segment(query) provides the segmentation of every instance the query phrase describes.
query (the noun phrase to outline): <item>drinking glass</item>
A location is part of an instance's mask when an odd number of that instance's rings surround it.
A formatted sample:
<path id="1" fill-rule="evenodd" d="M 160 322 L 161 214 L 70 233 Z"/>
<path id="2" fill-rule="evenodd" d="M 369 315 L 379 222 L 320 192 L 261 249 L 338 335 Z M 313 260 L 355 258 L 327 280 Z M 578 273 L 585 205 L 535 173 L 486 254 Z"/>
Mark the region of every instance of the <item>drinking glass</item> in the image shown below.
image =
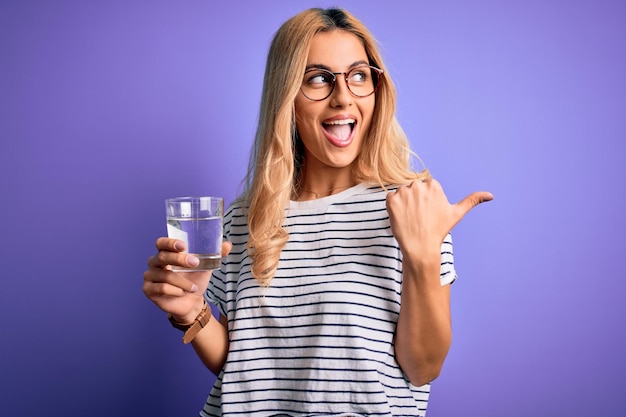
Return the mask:
<path id="1" fill-rule="evenodd" d="M 180 197 L 165 199 L 167 218 L 167 231 L 168 237 L 178 239 L 186 243 L 187 252 L 198 257 L 200 262 L 196 268 L 188 268 L 172 265 L 172 269 L 179 272 L 211 270 L 221 267 L 222 230 L 223 220 L 223 198 L 207 196 L 205 197 Z"/>

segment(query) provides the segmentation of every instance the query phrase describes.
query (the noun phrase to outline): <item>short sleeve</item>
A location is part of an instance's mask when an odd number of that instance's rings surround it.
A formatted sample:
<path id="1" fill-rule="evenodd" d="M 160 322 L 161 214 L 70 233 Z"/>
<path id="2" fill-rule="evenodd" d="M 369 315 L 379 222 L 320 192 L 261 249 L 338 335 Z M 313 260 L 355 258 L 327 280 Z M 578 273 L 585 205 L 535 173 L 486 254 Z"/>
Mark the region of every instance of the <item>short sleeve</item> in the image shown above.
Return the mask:
<path id="1" fill-rule="evenodd" d="M 205 298 L 208 303 L 215 305 L 218 309 L 222 316 L 226 316 L 226 302 L 224 296 L 225 293 L 224 288 L 224 274 L 222 274 L 220 270 L 215 270 L 212 275 L 210 282 L 205 294 Z"/>
<path id="2" fill-rule="evenodd" d="M 226 310 L 226 278 L 225 265 L 228 260 L 228 257 L 222 259 L 222 264 L 220 268 L 213 271 L 208 287 L 205 293 L 205 298 L 208 303 L 215 305 L 223 316 L 227 317 Z M 230 231 L 232 222 L 233 208 L 231 206 L 224 216 L 223 237 L 224 241 L 230 241 Z"/>
<path id="3" fill-rule="evenodd" d="M 450 233 L 448 233 L 441 246 L 441 262 L 440 277 L 441 285 L 447 285 L 453 283 L 457 279 L 457 275 L 454 267 L 453 246 L 452 241 L 452 237 Z"/>

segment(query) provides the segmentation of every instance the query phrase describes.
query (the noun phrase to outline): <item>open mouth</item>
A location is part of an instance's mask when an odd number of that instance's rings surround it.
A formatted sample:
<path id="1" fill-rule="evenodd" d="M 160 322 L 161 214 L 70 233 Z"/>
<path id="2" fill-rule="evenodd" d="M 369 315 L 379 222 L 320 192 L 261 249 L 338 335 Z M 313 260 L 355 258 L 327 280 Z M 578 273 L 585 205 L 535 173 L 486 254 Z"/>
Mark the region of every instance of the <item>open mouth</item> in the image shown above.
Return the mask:
<path id="1" fill-rule="evenodd" d="M 356 124 L 356 120 L 349 118 L 346 119 L 334 120 L 322 123 L 323 128 L 329 141 L 337 146 L 347 146 L 351 142 Z"/>

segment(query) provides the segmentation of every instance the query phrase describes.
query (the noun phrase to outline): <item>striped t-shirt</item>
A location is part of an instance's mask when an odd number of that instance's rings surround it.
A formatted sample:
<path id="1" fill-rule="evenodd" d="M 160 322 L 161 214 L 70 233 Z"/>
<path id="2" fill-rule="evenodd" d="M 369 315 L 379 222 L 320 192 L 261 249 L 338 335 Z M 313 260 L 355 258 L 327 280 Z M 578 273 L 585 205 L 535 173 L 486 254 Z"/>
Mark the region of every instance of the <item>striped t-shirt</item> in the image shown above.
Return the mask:
<path id="1" fill-rule="evenodd" d="M 250 273 L 251 260 L 245 251 L 248 233 L 244 212 L 240 206 L 231 206 L 224 217 L 225 238 L 233 243 L 233 248 L 211 279 L 207 296 L 228 320 L 229 350 L 225 365 L 220 373 L 200 415 L 204 417 L 217 416 L 425 416 L 430 386 L 413 387 L 399 366 L 394 355 L 394 335 L 400 310 L 402 279 L 402 259 L 398 244 L 391 232 L 386 205 L 386 191 L 379 187 L 361 184 L 337 194 L 311 201 L 290 202 L 284 223 L 290 237 L 281 254 L 277 271 L 268 289 L 261 287 Z M 451 239 L 449 234 L 442 246 L 441 285 L 451 283 L 455 278 Z"/>

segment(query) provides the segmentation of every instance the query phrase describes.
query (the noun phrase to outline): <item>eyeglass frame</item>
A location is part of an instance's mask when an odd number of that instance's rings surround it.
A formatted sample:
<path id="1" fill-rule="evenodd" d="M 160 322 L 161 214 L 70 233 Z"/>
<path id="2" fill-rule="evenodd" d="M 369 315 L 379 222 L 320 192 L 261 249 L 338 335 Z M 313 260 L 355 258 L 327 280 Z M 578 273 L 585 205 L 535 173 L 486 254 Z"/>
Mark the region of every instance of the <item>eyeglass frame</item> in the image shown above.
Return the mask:
<path id="1" fill-rule="evenodd" d="M 379 87 L 381 78 L 384 72 L 382 69 L 369 65 L 359 65 L 346 72 L 333 72 L 325 68 L 311 68 L 305 71 L 305 75 L 311 71 L 323 71 L 333 76 L 332 80 L 332 85 L 328 95 L 323 98 L 319 99 L 314 99 L 307 96 L 302 89 L 302 85 L 299 90 L 302 92 L 303 96 L 312 101 L 321 101 L 325 100 L 332 95 L 336 86 L 337 82 L 337 76 L 342 75 L 346 83 L 347 88 L 351 95 L 355 97 L 362 98 L 368 97 L 375 93 Z M 378 80 L 372 92 L 366 95 L 358 95 L 353 92 L 350 87 L 348 80 L 348 74 L 355 70 L 364 67 L 369 68 L 375 72 Z"/>

